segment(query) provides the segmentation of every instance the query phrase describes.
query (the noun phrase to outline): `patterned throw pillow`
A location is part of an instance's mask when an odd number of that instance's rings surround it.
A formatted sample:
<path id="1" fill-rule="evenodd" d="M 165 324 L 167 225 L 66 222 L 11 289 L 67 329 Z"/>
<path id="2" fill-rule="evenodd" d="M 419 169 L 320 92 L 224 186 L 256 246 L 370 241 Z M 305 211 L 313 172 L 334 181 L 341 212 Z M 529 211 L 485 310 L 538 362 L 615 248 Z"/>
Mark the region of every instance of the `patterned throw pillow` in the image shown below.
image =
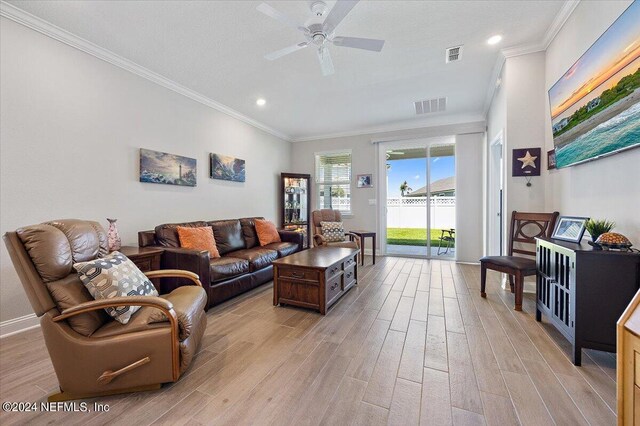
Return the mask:
<path id="1" fill-rule="evenodd" d="M 130 259 L 118 251 L 114 251 L 103 258 L 77 263 L 73 265 L 83 283 L 95 300 L 106 299 L 121 296 L 158 296 L 158 292 L 149 280 Z M 107 313 L 122 324 L 127 324 L 133 314 L 138 310 L 141 306 L 120 306 L 105 309 Z"/>
<path id="2" fill-rule="evenodd" d="M 321 224 L 322 231 L 322 235 L 327 242 L 341 242 L 345 241 L 345 234 L 344 229 L 343 222 L 326 222 L 322 221 Z"/>

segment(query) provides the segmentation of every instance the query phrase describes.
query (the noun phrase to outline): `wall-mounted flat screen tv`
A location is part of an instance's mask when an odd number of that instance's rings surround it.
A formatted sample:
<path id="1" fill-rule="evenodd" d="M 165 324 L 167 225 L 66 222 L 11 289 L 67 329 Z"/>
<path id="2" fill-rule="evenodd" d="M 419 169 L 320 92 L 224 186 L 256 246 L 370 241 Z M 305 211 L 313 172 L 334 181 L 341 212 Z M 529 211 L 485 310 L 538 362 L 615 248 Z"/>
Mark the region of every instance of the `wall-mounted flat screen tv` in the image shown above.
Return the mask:
<path id="1" fill-rule="evenodd" d="M 557 168 L 565 167 L 591 160 L 607 155 L 640 146 L 640 1 L 636 0 L 627 9 L 548 91 L 550 106 L 553 137 L 556 153 Z"/>

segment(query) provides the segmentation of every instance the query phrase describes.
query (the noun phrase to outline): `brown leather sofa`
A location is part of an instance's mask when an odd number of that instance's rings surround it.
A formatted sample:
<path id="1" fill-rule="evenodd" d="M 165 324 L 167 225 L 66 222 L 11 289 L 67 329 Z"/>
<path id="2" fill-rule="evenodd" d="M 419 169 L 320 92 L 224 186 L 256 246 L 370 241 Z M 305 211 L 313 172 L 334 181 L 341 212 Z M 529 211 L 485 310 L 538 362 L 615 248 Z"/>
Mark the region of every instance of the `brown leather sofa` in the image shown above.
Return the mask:
<path id="1" fill-rule="evenodd" d="M 190 271 L 198 275 L 208 295 L 207 309 L 231 298 L 272 280 L 273 276 L 272 261 L 301 250 L 303 246 L 303 234 L 292 231 L 278 231 L 282 242 L 274 243 L 261 247 L 255 230 L 254 220 L 259 218 L 243 218 L 227 220 L 203 221 L 157 225 L 153 231 L 142 231 L 138 233 L 140 247 L 158 247 L 164 250 L 161 263 L 163 269 L 178 269 Z M 181 248 L 176 230 L 177 226 L 190 227 L 212 226 L 217 247 L 221 257 L 210 259 L 209 252 Z M 184 278 L 164 278 L 161 284 L 163 291 L 170 291 L 184 284 Z"/>
<path id="2" fill-rule="evenodd" d="M 49 401 L 60 401 L 159 388 L 163 383 L 176 381 L 187 368 L 195 355 L 205 330 L 207 321 L 205 313 L 206 295 L 195 274 L 185 271 L 157 271 L 145 273 L 150 278 L 178 276 L 190 279 L 193 285 L 182 287 L 160 297 L 144 296 L 128 296 L 97 300 L 93 299 L 73 268 L 72 264 L 102 257 L 107 254 L 107 235 L 98 222 L 69 219 L 48 222 L 21 228 L 14 232 L 8 232 L 3 237 L 12 261 L 35 313 L 39 316 L 43 335 L 60 387 L 60 393 L 49 396 Z M 105 312 L 104 307 L 142 306 L 125 325 L 115 321 Z"/>

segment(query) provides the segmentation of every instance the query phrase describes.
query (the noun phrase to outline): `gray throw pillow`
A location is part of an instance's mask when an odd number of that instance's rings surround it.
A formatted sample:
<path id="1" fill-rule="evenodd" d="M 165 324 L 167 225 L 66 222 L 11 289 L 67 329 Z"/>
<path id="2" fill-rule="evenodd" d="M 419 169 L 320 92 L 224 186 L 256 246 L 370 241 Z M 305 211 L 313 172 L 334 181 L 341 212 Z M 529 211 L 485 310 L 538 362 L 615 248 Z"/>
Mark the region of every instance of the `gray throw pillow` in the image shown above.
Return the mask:
<path id="1" fill-rule="evenodd" d="M 81 280 L 91 295 L 95 300 L 106 299 L 121 296 L 158 296 L 158 292 L 150 281 L 138 268 L 133 262 L 120 252 L 115 251 L 104 257 L 90 261 L 77 263 L 73 265 L 78 273 Z M 133 314 L 138 310 L 141 306 L 119 306 L 105 309 L 107 313 L 122 324 L 127 324 Z"/>
<path id="2" fill-rule="evenodd" d="M 327 242 L 341 242 L 345 241 L 345 235 L 343 222 L 328 222 L 322 221 L 321 223 L 322 235 Z"/>

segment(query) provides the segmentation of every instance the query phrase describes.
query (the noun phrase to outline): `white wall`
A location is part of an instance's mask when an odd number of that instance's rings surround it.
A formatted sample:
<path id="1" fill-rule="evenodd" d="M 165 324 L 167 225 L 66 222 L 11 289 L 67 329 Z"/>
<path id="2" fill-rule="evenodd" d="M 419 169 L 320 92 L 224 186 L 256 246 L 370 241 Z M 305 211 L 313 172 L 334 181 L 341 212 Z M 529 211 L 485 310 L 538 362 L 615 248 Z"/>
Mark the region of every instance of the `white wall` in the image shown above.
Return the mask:
<path id="1" fill-rule="evenodd" d="M 553 147 L 547 91 L 615 20 L 632 1 L 591 1 L 580 3 L 566 22 L 546 51 L 506 59 L 502 72 L 502 85 L 495 94 L 487 116 L 489 140 L 502 128 L 506 128 L 505 135 L 507 157 L 505 190 L 507 203 L 506 212 L 513 210 L 531 211 L 535 210 L 558 211 L 563 215 L 589 216 L 595 218 L 605 218 L 617 222 L 616 230 L 628 236 L 636 245 L 640 245 L 640 223 L 638 214 L 640 205 L 640 148 L 572 167 L 547 171 L 546 152 Z M 511 149 L 530 146 L 542 146 L 542 177 L 532 179 L 532 187 L 526 188 L 524 178 L 511 178 Z"/>
<path id="2" fill-rule="evenodd" d="M 503 146 L 504 160 L 502 173 L 504 177 L 503 191 L 504 215 L 502 219 L 503 236 L 503 249 L 507 245 L 511 211 L 540 212 L 545 211 L 545 186 L 546 152 L 544 148 L 544 129 L 546 96 L 544 87 L 545 81 L 544 73 L 545 59 L 544 51 L 535 53 L 506 58 L 501 71 L 501 84 L 496 90 L 487 115 L 488 141 L 492 142 L 501 131 L 503 135 Z M 531 177 L 531 186 L 527 186 L 526 177 L 512 177 L 513 149 L 541 147 L 541 177 Z M 490 154 L 488 143 L 484 154 L 488 160 Z M 491 230 L 487 222 L 487 233 Z M 484 209 L 488 209 L 487 203 Z M 487 220 L 493 219 L 487 216 Z"/>
<path id="3" fill-rule="evenodd" d="M 635 149 L 591 162 L 571 167 L 545 172 L 547 188 L 545 199 L 546 210 L 557 210 L 566 215 L 589 216 L 595 218 L 607 218 L 616 222 L 616 231 L 625 234 L 636 246 L 640 246 L 640 149 Z M 579 4 L 546 51 L 545 84 L 545 93 L 616 19 L 628 6 L 632 1 L 590 1 Z M 546 151 L 552 149 L 553 145 L 548 102 L 545 105 L 544 123 Z"/>
<path id="4" fill-rule="evenodd" d="M 371 141 L 392 140 L 408 140 L 412 138 L 427 138 L 472 133 L 484 133 L 485 122 L 475 122 L 429 127 L 407 131 L 399 131 L 343 137 L 302 142 L 293 142 L 292 147 L 292 168 L 294 172 L 311 174 L 314 180 L 314 153 L 318 152 L 345 149 L 352 149 L 352 175 L 372 173 L 374 188 L 358 188 L 353 185 L 351 190 L 353 216 L 344 218 L 345 229 L 364 229 L 380 231 L 377 221 L 378 205 L 368 203 L 370 199 L 376 199 L 380 182 L 376 152 L 378 146 Z M 315 195 L 312 195 L 312 210 L 316 210 L 316 202 Z M 482 227 L 480 226 L 477 231 L 482 239 Z M 482 208 L 476 212 L 482 220 Z M 477 256 L 474 261 L 481 257 Z M 480 184 L 480 193 L 482 189 Z"/>
<path id="5" fill-rule="evenodd" d="M 507 123 L 506 115 L 507 105 L 506 106 L 507 98 L 506 94 L 507 92 L 507 78 L 504 63 L 499 77 L 500 81 L 500 85 L 495 90 L 493 97 L 487 116 L 487 139 L 490 144 L 497 136 L 501 132 L 503 132 L 503 137 L 507 136 L 505 131 Z M 494 84 L 497 82 L 490 82 L 490 84 Z"/>
<path id="6" fill-rule="evenodd" d="M 106 226 L 106 217 L 116 217 L 124 244 L 137 245 L 137 232 L 165 222 L 261 215 L 273 220 L 279 219 L 277 199 L 280 172 L 290 169 L 290 144 L 226 115 L 2 17 L 0 28 L 1 51 L 0 62 L 1 120 L 0 233 L 47 220 L 72 217 L 98 220 Z M 194 188 L 142 183 L 138 181 L 138 151 L 141 147 L 193 157 L 198 161 L 198 185 Z M 33 313 L 3 244 L 0 259 L 0 322 Z M 208 179 L 208 156 L 211 151 L 245 159 L 247 180 L 244 184 Z"/>
<path id="7" fill-rule="evenodd" d="M 545 57 L 543 52 L 507 58 L 505 65 L 506 118 L 505 197 L 505 211 L 509 217 L 513 210 L 532 212 L 545 211 L 545 188 L 544 177 L 531 177 L 531 186 L 527 187 L 525 177 L 512 177 L 512 149 L 535 147 L 543 148 L 545 130 L 544 126 L 545 118 L 544 114 L 546 99 L 544 89 L 544 71 Z M 542 150 L 540 165 L 543 171 L 546 167 L 546 151 Z"/>
<path id="8" fill-rule="evenodd" d="M 505 240 L 500 237 L 500 228 L 505 229 L 506 215 L 502 217 L 496 216 L 499 212 L 500 197 L 499 190 L 502 176 L 506 176 L 506 168 L 504 164 L 500 171 L 500 159 L 505 159 L 507 130 L 507 95 L 506 69 L 503 62 L 499 77 L 500 84 L 491 81 L 490 84 L 496 85 L 491 104 L 487 114 L 487 143 L 484 155 L 486 168 L 484 191 L 484 201 L 483 206 L 485 227 L 484 232 L 485 255 L 500 255 L 500 241 Z M 501 139 L 501 145 L 492 145 L 499 135 Z M 507 188 L 502 188 L 504 196 Z"/>
<path id="9" fill-rule="evenodd" d="M 485 150 L 486 138 L 484 133 L 475 133 L 456 136 L 456 256 L 456 261 L 467 262 L 478 262 L 483 252 L 483 217 L 483 154 Z"/>

